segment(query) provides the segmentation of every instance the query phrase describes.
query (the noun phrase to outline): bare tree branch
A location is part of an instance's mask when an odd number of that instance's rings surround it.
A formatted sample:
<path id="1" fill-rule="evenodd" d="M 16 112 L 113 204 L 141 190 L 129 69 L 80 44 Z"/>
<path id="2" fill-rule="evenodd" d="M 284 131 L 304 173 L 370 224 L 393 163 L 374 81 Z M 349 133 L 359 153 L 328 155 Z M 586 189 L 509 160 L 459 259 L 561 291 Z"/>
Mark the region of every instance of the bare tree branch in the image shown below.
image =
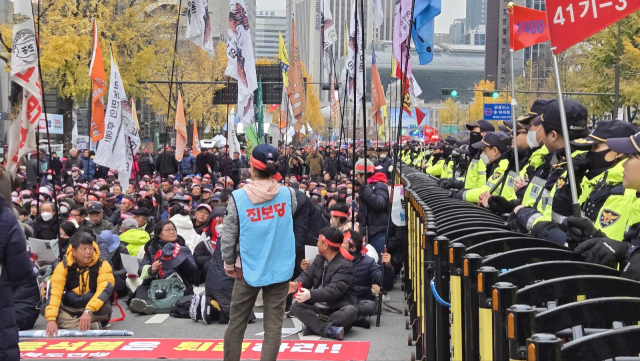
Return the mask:
<path id="1" fill-rule="evenodd" d="M 0 41 L 4 47 L 7 52 L 11 52 L 11 47 L 7 45 L 7 44 L 1 31 L 0 32 Z"/>

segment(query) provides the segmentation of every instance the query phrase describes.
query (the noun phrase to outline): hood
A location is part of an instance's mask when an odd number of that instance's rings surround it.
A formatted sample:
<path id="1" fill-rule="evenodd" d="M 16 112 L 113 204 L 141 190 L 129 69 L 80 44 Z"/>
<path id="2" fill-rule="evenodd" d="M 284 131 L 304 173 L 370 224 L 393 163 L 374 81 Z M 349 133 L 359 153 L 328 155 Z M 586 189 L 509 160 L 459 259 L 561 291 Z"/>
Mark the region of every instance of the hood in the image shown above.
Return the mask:
<path id="1" fill-rule="evenodd" d="M 177 214 L 170 218 L 170 219 L 175 225 L 177 229 L 193 229 L 193 224 L 189 216 L 188 216 L 183 215 Z"/>
<path id="2" fill-rule="evenodd" d="M 132 229 L 125 232 L 120 235 L 120 240 L 130 245 L 143 245 L 147 243 L 150 239 L 149 234 L 145 230 L 141 229 Z"/>
<path id="3" fill-rule="evenodd" d="M 289 158 L 288 165 L 289 163 L 289 167 L 293 167 L 292 160 L 295 159 L 298 161 L 298 165 L 300 166 L 300 165 L 304 164 L 304 162 L 302 158 L 298 156 L 294 156 L 294 157 Z"/>
<path id="4" fill-rule="evenodd" d="M 380 182 L 387 183 L 387 179 L 386 175 L 382 172 L 381 172 L 373 174 L 371 177 L 370 176 L 367 180 L 367 183 L 372 184 L 370 183 Z"/>
<path id="5" fill-rule="evenodd" d="M 260 204 L 268 201 L 274 198 L 278 194 L 279 190 L 279 186 L 277 182 L 272 179 L 267 180 L 256 180 L 249 184 L 246 184 L 243 189 L 244 189 L 250 200 L 254 204 Z"/>
<path id="6" fill-rule="evenodd" d="M 91 261 L 87 267 L 91 267 L 92 266 L 97 262 L 100 257 L 100 252 L 98 244 L 95 242 L 93 242 L 94 255 Z M 75 259 L 73 255 L 73 249 L 70 245 L 70 248 L 69 246 L 65 255 L 67 261 L 67 265 L 72 265 L 75 263 Z"/>

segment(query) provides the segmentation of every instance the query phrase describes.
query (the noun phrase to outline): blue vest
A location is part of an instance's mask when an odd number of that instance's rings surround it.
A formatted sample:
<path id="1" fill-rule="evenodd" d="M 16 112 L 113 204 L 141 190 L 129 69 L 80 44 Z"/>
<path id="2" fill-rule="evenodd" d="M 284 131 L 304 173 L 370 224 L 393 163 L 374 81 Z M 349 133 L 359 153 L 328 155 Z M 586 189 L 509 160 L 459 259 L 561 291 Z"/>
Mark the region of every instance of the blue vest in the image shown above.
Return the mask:
<path id="1" fill-rule="evenodd" d="M 295 261 L 295 241 L 293 229 L 293 218 L 291 193 L 289 187 L 280 187 L 278 194 L 272 200 L 259 204 L 253 204 L 243 189 L 236 190 L 232 193 L 236 204 L 239 221 L 239 236 L 240 254 L 244 279 L 251 287 L 261 287 L 290 280 L 293 274 Z"/>

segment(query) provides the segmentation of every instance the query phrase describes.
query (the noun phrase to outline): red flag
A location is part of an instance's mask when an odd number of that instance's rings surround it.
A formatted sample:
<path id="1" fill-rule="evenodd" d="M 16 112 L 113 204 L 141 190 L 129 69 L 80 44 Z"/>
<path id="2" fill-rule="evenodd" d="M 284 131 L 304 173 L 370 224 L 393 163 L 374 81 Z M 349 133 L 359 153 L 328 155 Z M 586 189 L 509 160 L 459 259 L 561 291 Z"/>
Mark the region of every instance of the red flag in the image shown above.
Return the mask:
<path id="1" fill-rule="evenodd" d="M 101 140 L 104 136 L 104 129 L 105 111 L 103 97 L 106 91 L 106 76 L 103 62 L 102 53 L 97 26 L 97 23 L 94 19 L 93 40 L 93 47 L 92 58 L 90 66 L 90 76 L 92 83 L 92 104 L 91 113 L 90 136 L 91 140 L 95 142 Z"/>
<path id="2" fill-rule="evenodd" d="M 409 81 L 405 80 L 402 89 L 402 100 L 403 98 L 402 107 L 403 109 L 410 117 L 412 113 L 410 106 L 411 105 L 409 87 L 410 89 L 410 86 Z"/>
<path id="3" fill-rule="evenodd" d="M 596 33 L 608 26 L 639 10 L 640 8 L 640 1 L 618 0 L 587 0 L 583 1 L 561 0 L 546 0 L 546 10 L 550 36 L 553 53 L 557 54 Z"/>
<path id="4" fill-rule="evenodd" d="M 516 51 L 540 43 L 544 42 L 549 40 L 549 30 L 546 24 L 546 13 L 543 11 L 536 10 L 520 6 L 512 5 L 509 10 L 510 14 L 509 20 L 510 22 L 510 49 Z"/>
<path id="5" fill-rule="evenodd" d="M 415 109 L 417 120 L 417 124 L 420 125 L 424 119 L 426 115 L 426 114 L 417 107 L 415 107 Z"/>

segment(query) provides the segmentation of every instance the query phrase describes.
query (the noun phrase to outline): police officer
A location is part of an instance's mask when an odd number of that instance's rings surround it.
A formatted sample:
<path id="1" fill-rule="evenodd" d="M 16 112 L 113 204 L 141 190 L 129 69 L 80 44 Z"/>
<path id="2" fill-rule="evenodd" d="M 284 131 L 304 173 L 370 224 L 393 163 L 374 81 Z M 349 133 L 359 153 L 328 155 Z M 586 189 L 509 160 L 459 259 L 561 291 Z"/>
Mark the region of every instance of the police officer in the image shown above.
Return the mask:
<path id="1" fill-rule="evenodd" d="M 501 191 L 500 187 L 504 185 L 510 161 L 509 156 L 512 152 L 508 152 L 511 141 L 511 137 L 503 132 L 487 132 L 479 143 L 478 141 L 470 146 L 476 149 L 480 149 L 480 160 L 485 166 L 487 173 L 491 175 L 482 186 L 466 190 L 459 192 L 457 198 L 463 199 L 472 203 L 478 203 L 481 195 L 486 192 L 491 193 L 495 192 L 499 193 Z"/>
<path id="2" fill-rule="evenodd" d="M 431 157 L 427 163 L 427 165 L 425 169 L 425 173 L 431 175 L 435 177 L 440 177 L 445 163 L 443 150 L 445 147 L 445 142 L 439 141 L 434 145 L 432 147 L 432 153 Z"/>
<path id="3" fill-rule="evenodd" d="M 640 281 L 640 234 L 640 206 L 637 201 L 632 207 L 627 209 L 630 214 L 626 233 L 622 242 L 604 237 L 591 238 L 582 242 L 573 252 L 586 256 L 586 262 L 596 263 L 611 266 L 617 262 L 621 264 L 622 276 L 628 278 Z M 635 192 L 640 191 L 640 154 L 640 133 L 633 136 L 622 138 L 615 138 L 607 139 L 606 143 L 613 152 L 626 154 L 628 158 L 623 164 L 623 186 Z"/>
<path id="4" fill-rule="evenodd" d="M 572 151 L 565 149 L 560 116 L 560 105 L 555 99 L 546 106 L 541 116 L 533 120 L 532 125 L 542 127 L 537 131 L 550 153 L 545 159 L 546 173 L 534 178 L 528 186 L 522 205 L 515 208 L 513 213 L 514 217 L 511 217 L 510 228 L 525 232 L 529 232 L 537 222 L 544 220 L 562 220 L 557 212 L 553 214 L 553 199 L 557 190 L 565 187 L 569 188 L 568 179 L 566 171 L 566 153 Z M 586 108 L 578 102 L 570 99 L 564 99 L 569 141 L 588 136 L 587 119 L 588 113 Z M 582 151 L 578 151 L 568 154 L 576 159 L 576 165 L 582 164 L 577 156 L 584 157 L 586 152 Z M 558 208 L 564 204 L 556 204 Z"/>

